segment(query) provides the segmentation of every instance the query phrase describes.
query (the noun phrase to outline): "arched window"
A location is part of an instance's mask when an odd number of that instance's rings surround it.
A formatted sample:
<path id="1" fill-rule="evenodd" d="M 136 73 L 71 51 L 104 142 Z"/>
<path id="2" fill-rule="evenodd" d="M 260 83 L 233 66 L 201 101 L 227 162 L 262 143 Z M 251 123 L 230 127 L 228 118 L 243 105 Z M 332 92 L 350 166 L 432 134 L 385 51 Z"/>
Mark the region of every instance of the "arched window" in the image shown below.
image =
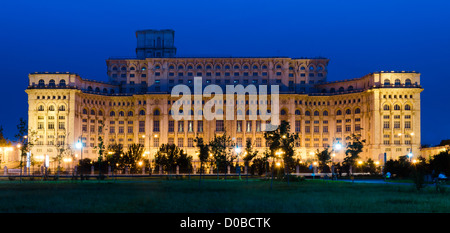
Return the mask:
<path id="1" fill-rule="evenodd" d="M 88 110 L 87 109 L 83 109 L 82 113 L 86 115 L 88 114 Z"/>
<path id="2" fill-rule="evenodd" d="M 215 69 L 217 69 L 217 70 L 221 69 L 221 66 L 220 65 L 216 65 Z"/>
<path id="3" fill-rule="evenodd" d="M 42 79 L 40 79 L 38 83 L 38 84 L 40 87 L 44 87 L 45 85 L 45 81 Z"/>
<path id="4" fill-rule="evenodd" d="M 236 65 L 235 64 L 234 69 L 239 69 L 239 67 L 240 66 Z"/>
<path id="5" fill-rule="evenodd" d="M 175 66 L 171 65 L 170 64 L 169 69 L 174 69 L 174 67 Z"/>
<path id="6" fill-rule="evenodd" d="M 66 83 L 64 79 L 61 79 L 59 83 L 60 88 L 61 87 L 65 87 L 66 85 Z"/>
<path id="7" fill-rule="evenodd" d="M 124 66 L 122 67 L 121 68 L 122 71 L 126 71 L 128 69 Z"/>
<path id="8" fill-rule="evenodd" d="M 92 109 L 90 112 L 91 115 L 95 115 L 95 110 Z"/>
<path id="9" fill-rule="evenodd" d="M 303 65 L 302 67 L 301 65 L 300 70 L 305 70 L 306 69 Z"/>
<path id="10" fill-rule="evenodd" d="M 237 110 L 237 115 L 242 115 L 242 111 L 241 110 Z"/>
<path id="11" fill-rule="evenodd" d="M 133 71 L 136 69 L 134 67 L 130 67 L 130 70 Z"/>
<path id="12" fill-rule="evenodd" d="M 65 111 L 65 106 L 64 105 L 60 105 L 58 110 L 61 111 Z"/>
<path id="13" fill-rule="evenodd" d="M 111 111 L 110 114 L 110 116 L 115 116 L 115 112 L 113 111 Z"/>
<path id="14" fill-rule="evenodd" d="M 355 114 L 360 114 L 361 112 L 360 108 L 356 108 L 355 110 Z"/>
<path id="15" fill-rule="evenodd" d="M 280 113 L 282 115 L 286 115 L 286 112 L 283 108 Z"/>
<path id="16" fill-rule="evenodd" d="M 343 92 L 345 90 L 344 87 L 340 87 L 339 90 L 339 92 Z"/>
<path id="17" fill-rule="evenodd" d="M 103 111 L 101 110 L 99 110 L 98 113 L 99 116 L 103 116 Z"/>
<path id="18" fill-rule="evenodd" d="M 202 110 L 198 110 L 198 113 L 196 113 L 200 116 L 204 115 L 203 114 Z"/>
<path id="19" fill-rule="evenodd" d="M 263 69 L 267 69 L 267 65 L 263 65 L 262 67 Z"/>
<path id="20" fill-rule="evenodd" d="M 183 65 L 179 65 L 178 68 L 179 69 L 183 69 L 184 68 Z"/>
<path id="21" fill-rule="evenodd" d="M 408 104 L 405 105 L 405 110 L 411 110 L 411 106 Z"/>
<path id="22" fill-rule="evenodd" d="M 349 109 L 347 109 L 346 112 L 347 115 L 351 114 L 351 110 Z"/>
<path id="23" fill-rule="evenodd" d="M 341 110 L 337 110 L 336 115 L 342 115 L 342 111 Z"/>
<path id="24" fill-rule="evenodd" d="M 147 69 L 144 65 L 141 69 L 143 71 L 145 71 Z"/>
<path id="25" fill-rule="evenodd" d="M 88 86 L 87 90 L 89 91 L 93 91 L 93 88 L 90 86 Z"/>
<path id="26" fill-rule="evenodd" d="M 44 111 L 44 106 L 43 105 L 39 105 L 38 110 L 39 111 Z"/>
<path id="27" fill-rule="evenodd" d="M 248 65 L 246 65 L 242 68 L 247 69 L 249 68 Z"/>
<path id="28" fill-rule="evenodd" d="M 145 116 L 145 110 L 140 110 L 139 113 L 140 116 Z"/>
<path id="29" fill-rule="evenodd" d="M 309 66 L 309 70 L 312 71 L 314 70 L 314 67 L 313 66 Z"/>
<path id="30" fill-rule="evenodd" d="M 114 89 L 110 89 L 110 94 L 114 94 L 115 93 Z"/>
<path id="31" fill-rule="evenodd" d="M 335 88 L 331 88 L 330 91 L 330 93 L 335 93 Z"/>
<path id="32" fill-rule="evenodd" d="M 323 113 L 323 116 L 328 116 L 328 111 L 325 110 Z"/>
<path id="33" fill-rule="evenodd" d="M 158 116 L 160 115 L 160 112 L 157 108 L 155 111 L 154 109 L 153 115 Z"/>
<path id="34" fill-rule="evenodd" d="M 258 69 L 258 66 L 257 65 L 253 65 L 253 69 Z"/>
<path id="35" fill-rule="evenodd" d="M 192 65 L 188 65 L 187 69 L 193 69 L 193 66 Z"/>
<path id="36" fill-rule="evenodd" d="M 119 111 L 119 116 L 122 117 L 124 116 L 124 112 L 123 111 Z"/>
<path id="37" fill-rule="evenodd" d="M 207 70 L 208 68 L 208 70 L 212 68 L 211 65 L 207 65 L 206 68 Z"/>
<path id="38" fill-rule="evenodd" d="M 301 115 L 301 111 L 297 109 L 296 111 L 295 109 L 295 115 Z"/>
<path id="39" fill-rule="evenodd" d="M 348 91 L 352 91 L 353 90 L 353 86 L 349 86 L 348 89 Z"/>
<path id="40" fill-rule="evenodd" d="M 202 67 L 203 66 L 199 65 L 198 64 L 197 69 L 202 69 Z"/>
<path id="41" fill-rule="evenodd" d="M 276 68 L 277 69 L 281 69 L 281 65 L 277 65 Z"/>
<path id="42" fill-rule="evenodd" d="M 384 85 L 388 85 L 386 86 L 390 85 L 390 80 L 389 79 L 385 79 L 384 81 Z"/>
<path id="43" fill-rule="evenodd" d="M 400 79 L 396 79 L 395 82 L 395 86 L 400 86 L 401 84 L 401 83 Z"/>
<path id="44" fill-rule="evenodd" d="M 133 111 L 129 111 L 127 115 L 128 116 L 133 116 Z"/>
<path id="45" fill-rule="evenodd" d="M 395 105 L 394 106 L 394 110 L 400 110 L 401 109 L 399 105 L 397 104 Z"/>
<path id="46" fill-rule="evenodd" d="M 108 92 L 108 91 L 105 87 L 103 90 L 104 95 L 105 94 L 109 93 Z"/>
<path id="47" fill-rule="evenodd" d="M 405 85 L 408 86 L 412 85 L 411 84 L 411 80 L 410 79 L 406 79 L 405 81 Z"/>
<path id="48" fill-rule="evenodd" d="M 49 106 L 49 111 L 55 111 L 55 107 L 52 105 Z"/>
<path id="49" fill-rule="evenodd" d="M 383 106 L 383 110 L 390 110 L 389 104 L 388 106 L 387 104 Z"/>
<path id="50" fill-rule="evenodd" d="M 113 71 L 117 71 L 117 67 L 115 66 L 113 66 L 112 69 Z"/>
<path id="51" fill-rule="evenodd" d="M 305 111 L 305 116 L 310 116 L 310 111 Z"/>
<path id="52" fill-rule="evenodd" d="M 225 65 L 225 69 L 230 69 L 230 66 L 229 65 Z"/>
<path id="53" fill-rule="evenodd" d="M 97 87 L 94 89 L 96 90 L 94 91 L 99 93 L 100 92 L 100 88 L 98 87 Z"/>
<path id="54" fill-rule="evenodd" d="M 319 111 L 314 111 L 314 116 L 319 116 Z"/>
<path id="55" fill-rule="evenodd" d="M 51 79 L 49 82 L 49 87 L 55 87 L 55 80 Z"/>

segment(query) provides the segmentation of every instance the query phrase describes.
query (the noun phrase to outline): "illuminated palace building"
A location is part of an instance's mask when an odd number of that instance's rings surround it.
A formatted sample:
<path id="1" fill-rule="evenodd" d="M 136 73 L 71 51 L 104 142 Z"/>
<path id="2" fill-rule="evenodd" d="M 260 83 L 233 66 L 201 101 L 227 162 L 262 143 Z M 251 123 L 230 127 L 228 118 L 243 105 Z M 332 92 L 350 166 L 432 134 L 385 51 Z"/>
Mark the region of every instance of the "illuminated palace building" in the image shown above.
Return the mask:
<path id="1" fill-rule="evenodd" d="M 255 148 L 262 152 L 266 147 L 260 119 L 250 120 L 247 115 L 250 103 L 248 99 L 238 103 L 234 120 L 174 120 L 170 111 L 179 98 L 171 97 L 171 89 L 181 83 L 192 88 L 194 77 L 202 77 L 203 87 L 213 84 L 223 87 L 227 85 L 270 85 L 279 85 L 279 109 L 280 119 L 290 122 L 291 131 L 299 133 L 299 140 L 295 143 L 297 156 L 305 161 L 312 158 L 313 153 L 339 142 L 345 147 L 348 142 L 347 137 L 358 133 L 366 142 L 361 156 L 365 161 L 368 157 L 380 162 L 380 156 L 386 153 L 388 159 L 408 154 L 412 150 L 412 155 L 418 155 L 421 141 L 420 118 L 420 74 L 416 72 L 374 72 L 358 78 L 327 83 L 327 65 L 330 60 L 322 58 L 251 57 L 177 57 L 173 30 L 145 30 L 136 32 L 137 41 L 136 59 L 110 59 L 106 60 L 109 82 L 103 82 L 84 79 L 75 73 L 53 72 L 38 72 L 29 74 L 29 84 L 27 89 L 29 108 L 29 130 L 36 132 L 37 140 L 32 150 L 34 156 L 56 156 L 57 145 L 69 144 L 76 155 L 82 152 L 73 145 L 82 141 L 83 158 L 98 158 L 96 147 L 100 135 L 106 144 L 121 143 L 125 150 L 132 142 L 145 145 L 146 154 L 152 159 L 159 146 L 166 143 L 176 144 L 197 160 L 194 138 L 201 137 L 206 142 L 225 131 L 240 146 L 244 146 L 247 139 L 251 139 Z M 335 161 L 342 161 L 345 155 L 344 149 L 335 152 Z M 212 97 L 202 97 L 203 106 Z M 240 113 L 245 116 L 243 120 L 236 119 Z"/>

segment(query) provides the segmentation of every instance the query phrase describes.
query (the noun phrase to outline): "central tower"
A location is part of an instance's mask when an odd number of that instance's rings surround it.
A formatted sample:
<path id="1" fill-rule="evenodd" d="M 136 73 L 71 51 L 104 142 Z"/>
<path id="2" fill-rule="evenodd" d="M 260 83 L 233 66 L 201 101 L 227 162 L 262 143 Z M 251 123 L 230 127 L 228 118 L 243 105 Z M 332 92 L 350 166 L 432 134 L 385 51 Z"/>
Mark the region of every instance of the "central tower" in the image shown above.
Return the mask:
<path id="1" fill-rule="evenodd" d="M 136 55 L 138 59 L 152 58 L 171 57 L 175 57 L 176 53 L 176 48 L 174 45 L 174 30 L 167 29 L 165 30 L 146 30 L 136 31 L 137 45 L 136 51 Z"/>

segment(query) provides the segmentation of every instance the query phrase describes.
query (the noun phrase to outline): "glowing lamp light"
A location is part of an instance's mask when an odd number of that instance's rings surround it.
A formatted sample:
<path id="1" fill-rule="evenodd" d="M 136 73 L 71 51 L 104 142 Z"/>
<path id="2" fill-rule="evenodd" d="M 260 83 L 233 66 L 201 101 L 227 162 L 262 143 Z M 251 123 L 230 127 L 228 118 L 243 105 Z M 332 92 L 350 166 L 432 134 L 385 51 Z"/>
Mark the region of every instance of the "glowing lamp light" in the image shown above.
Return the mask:
<path id="1" fill-rule="evenodd" d="M 76 143 L 76 147 L 77 149 L 81 149 L 83 146 L 81 142 L 77 142 L 79 143 Z"/>
<path id="2" fill-rule="evenodd" d="M 335 150 L 339 150 L 342 149 L 342 145 L 338 142 L 334 145 Z"/>
<path id="3" fill-rule="evenodd" d="M 358 163 L 360 166 L 363 162 L 362 161 L 358 161 Z"/>
<path id="4" fill-rule="evenodd" d="M 238 147 L 236 147 L 235 150 L 235 152 L 239 154 L 241 151 L 242 150 Z"/>
<path id="5" fill-rule="evenodd" d="M 278 167 L 281 165 L 280 162 L 277 162 L 276 165 Z"/>
<path id="6" fill-rule="evenodd" d="M 410 158 L 414 155 L 411 153 L 412 152 L 408 153 L 408 157 Z"/>

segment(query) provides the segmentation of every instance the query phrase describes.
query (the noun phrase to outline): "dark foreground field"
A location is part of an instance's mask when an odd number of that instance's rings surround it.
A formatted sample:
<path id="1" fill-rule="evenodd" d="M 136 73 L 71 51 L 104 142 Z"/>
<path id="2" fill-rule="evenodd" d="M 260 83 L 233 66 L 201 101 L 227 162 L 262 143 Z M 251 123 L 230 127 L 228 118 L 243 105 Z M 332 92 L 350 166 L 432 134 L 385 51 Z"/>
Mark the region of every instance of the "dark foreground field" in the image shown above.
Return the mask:
<path id="1" fill-rule="evenodd" d="M 411 213 L 450 212 L 450 191 L 438 193 L 433 187 L 427 187 L 417 192 L 413 185 L 377 184 L 364 184 L 332 181 L 310 180 L 298 182 L 291 182 L 289 186 L 284 182 L 274 182 L 270 191 L 270 181 L 254 180 L 247 181 L 229 180 L 203 180 L 200 186 L 198 180 L 164 180 L 137 179 L 133 180 L 104 180 L 100 182 L 94 180 L 82 181 L 24 181 L 20 183 L 16 181 L 0 181 L 0 212 L 5 213 L 148 213 L 153 212 L 164 213 L 297 213 Z"/>

